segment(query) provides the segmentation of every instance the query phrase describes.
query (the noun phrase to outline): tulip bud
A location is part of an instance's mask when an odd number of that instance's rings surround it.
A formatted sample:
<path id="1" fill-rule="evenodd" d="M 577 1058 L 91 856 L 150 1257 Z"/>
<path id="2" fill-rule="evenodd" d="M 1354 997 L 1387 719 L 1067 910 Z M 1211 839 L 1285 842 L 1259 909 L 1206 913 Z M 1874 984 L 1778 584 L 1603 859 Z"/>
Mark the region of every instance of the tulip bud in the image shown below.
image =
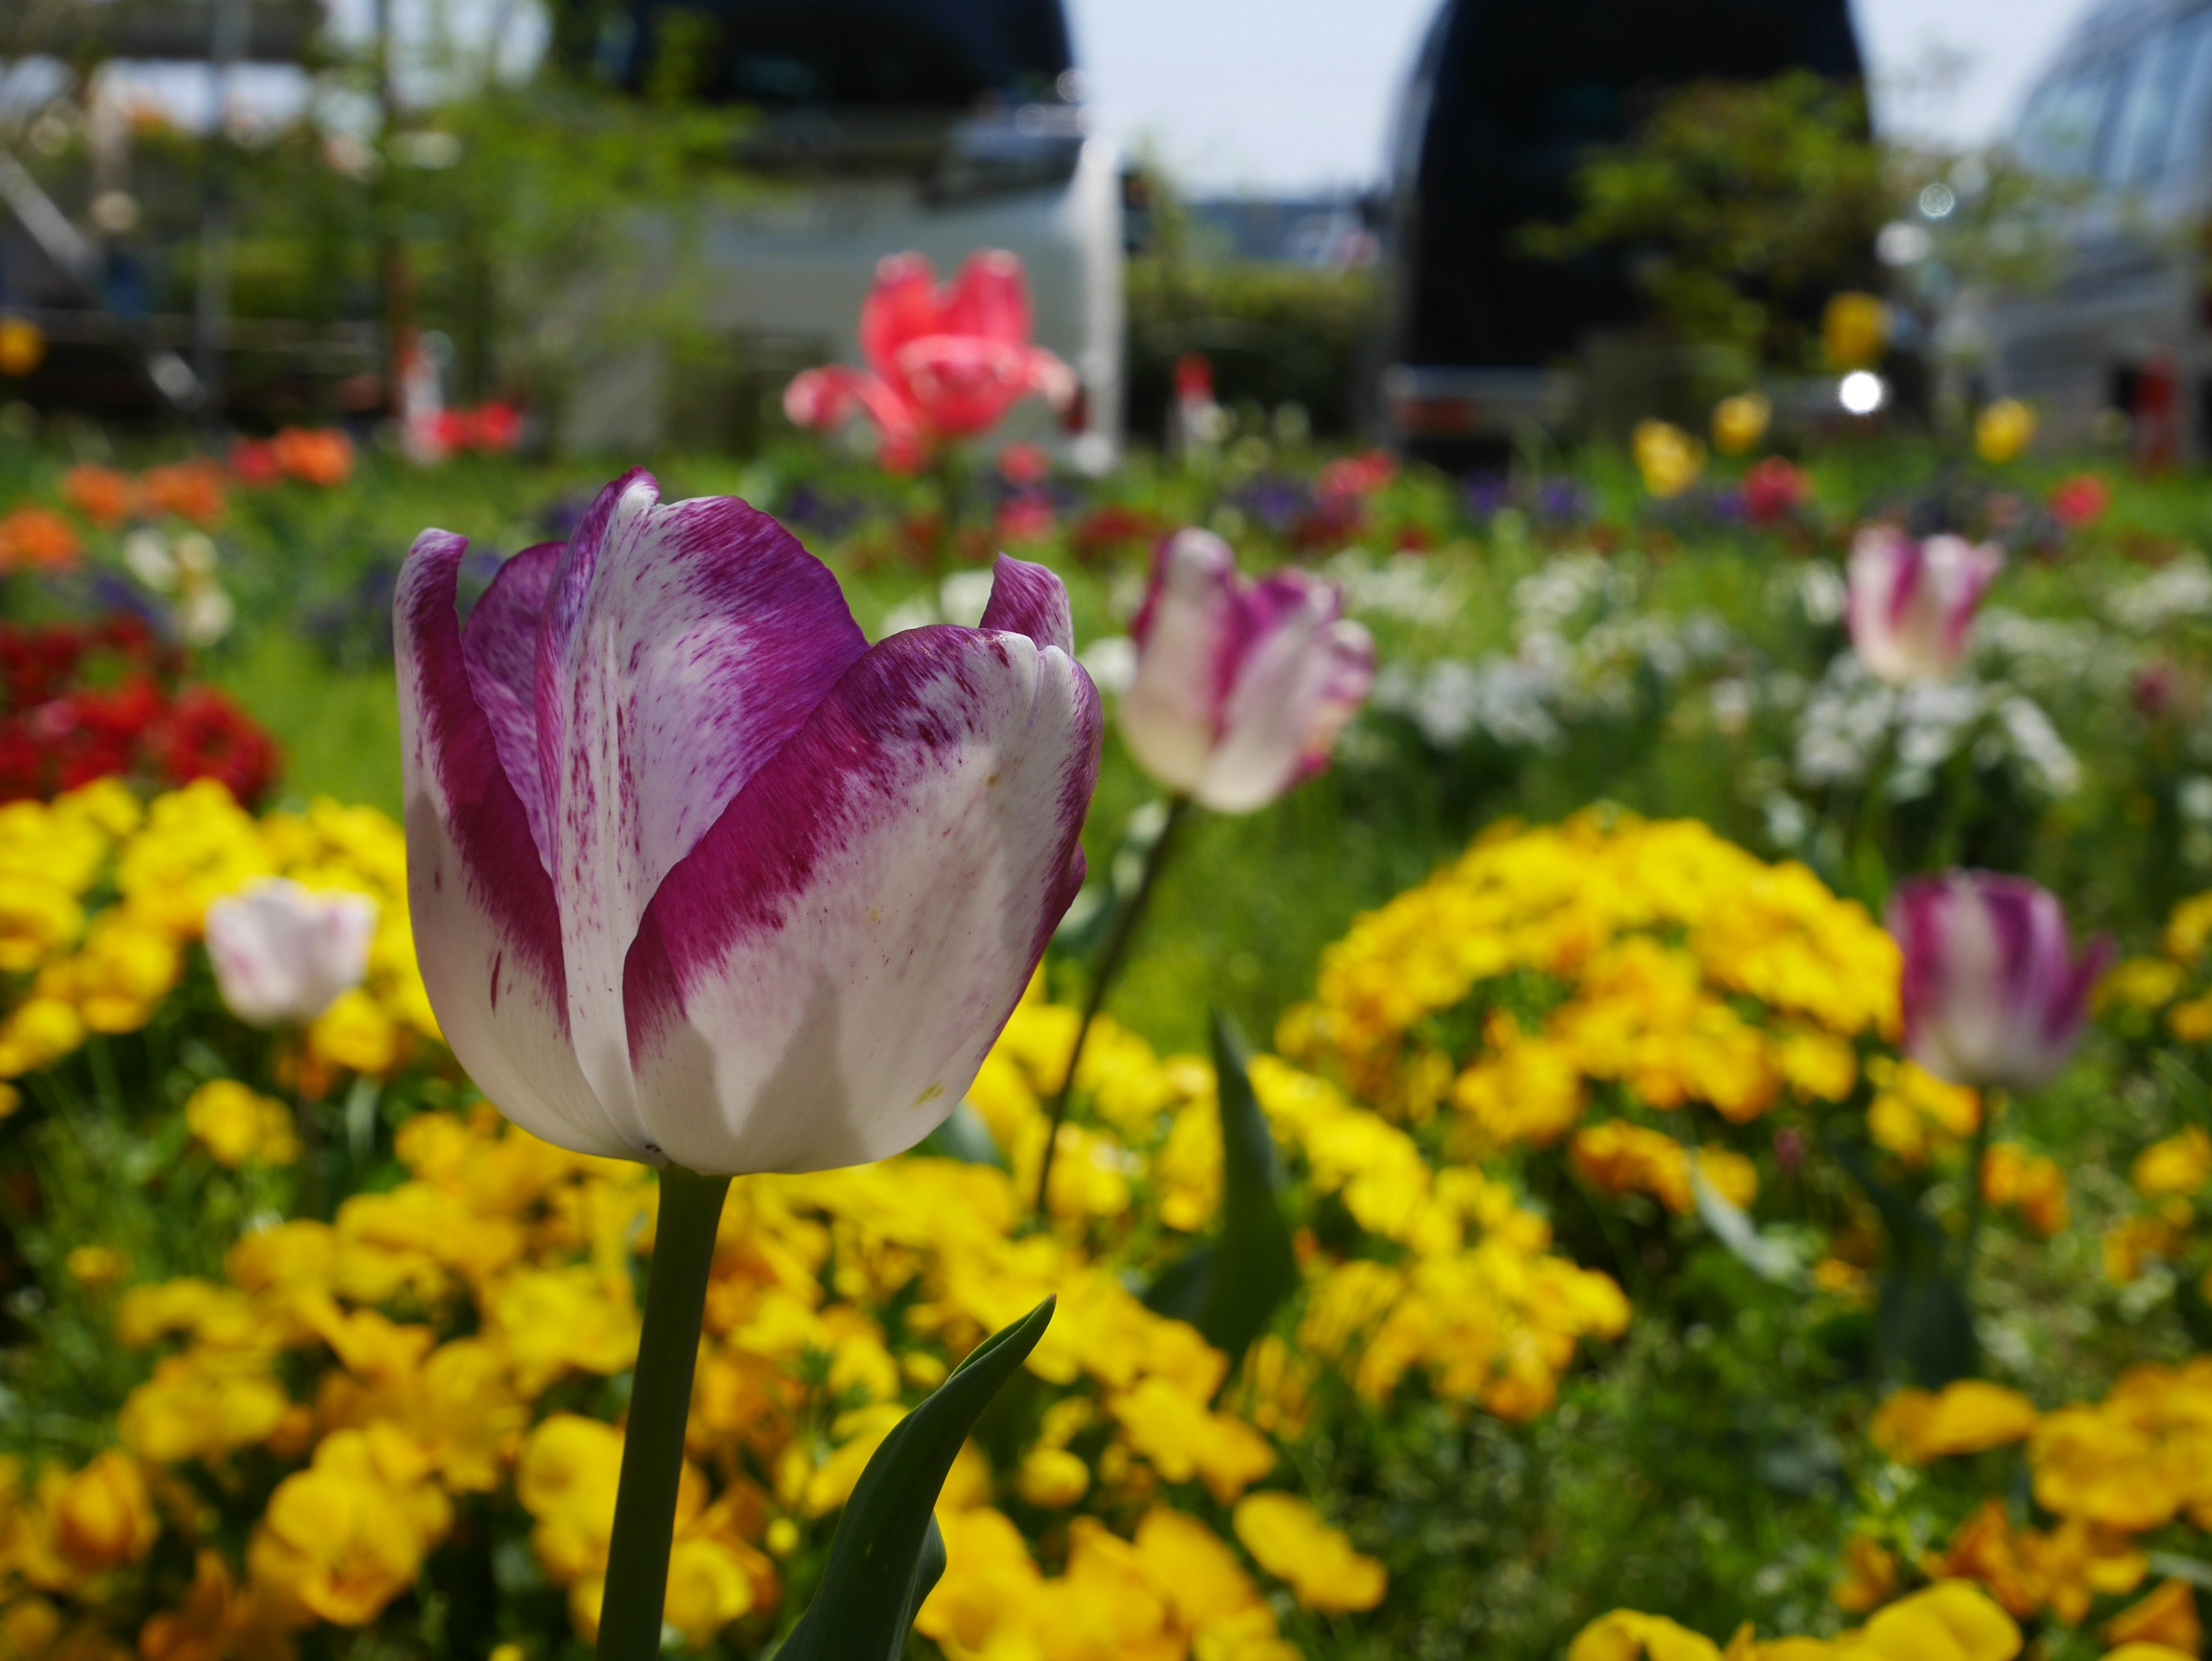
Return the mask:
<path id="1" fill-rule="evenodd" d="M 1301 570 L 1282 569 L 1252 585 L 1240 582 L 1228 545 L 1209 532 L 1181 531 L 1163 546 L 1156 561 L 1147 596 L 1131 630 L 1137 647 L 1137 670 L 1121 709 L 1123 734 L 1134 757 L 1160 784 L 1217 811 L 1241 814 L 1264 806 L 1325 764 L 1334 739 L 1365 697 L 1373 678 L 1374 648 L 1366 629 L 1340 617 L 1341 596 L 1334 587 Z"/>
<path id="2" fill-rule="evenodd" d="M 363 980 L 377 918 L 377 904 L 366 896 L 348 892 L 315 893 L 284 879 L 269 879 L 211 904 L 206 915 L 204 936 L 219 989 L 227 1007 L 241 1019 L 258 1026 L 306 1024 Z"/>
<path id="3" fill-rule="evenodd" d="M 1984 593 L 2003 564 L 2002 552 L 1993 545 L 1970 545 L 1957 536 L 1940 535 L 1918 542 L 1891 526 L 1868 526 L 1855 539 L 1848 566 L 1847 623 L 1853 647 L 1871 673 L 1893 684 L 1949 678 L 1965 657 L 1970 625 Z"/>
<path id="4" fill-rule="evenodd" d="M 463 625 L 455 611 L 464 538 L 425 532 L 404 566 L 396 605 L 410 909 L 423 982 L 443 1033 L 475 1080 L 519 1124 L 569 1149 L 714 1173 L 822 1169 L 879 1159 L 913 1146 L 958 1104 L 1083 879 L 1079 834 L 1095 781 L 1100 727 L 1096 690 L 1074 660 L 1066 590 L 1045 568 L 1001 557 L 980 627 L 922 626 L 867 644 L 830 573 L 773 519 L 732 498 L 660 504 L 653 479 L 635 472 L 603 490 L 566 545 L 544 544 L 509 558 Z"/>
<path id="5" fill-rule="evenodd" d="M 1941 877 L 1911 878 L 1899 886 L 1889 909 L 1888 926 L 1904 953 L 1902 998 L 1906 1050 L 1924 1069 L 1952 1083 L 1973 1087 L 2037 1088 L 2054 1076 L 2073 1050 L 2084 1025 L 2089 992 L 2112 955 L 2111 941 L 2100 937 L 2074 955 L 2063 910 L 2056 897 L 2022 877 L 1955 870 Z"/>

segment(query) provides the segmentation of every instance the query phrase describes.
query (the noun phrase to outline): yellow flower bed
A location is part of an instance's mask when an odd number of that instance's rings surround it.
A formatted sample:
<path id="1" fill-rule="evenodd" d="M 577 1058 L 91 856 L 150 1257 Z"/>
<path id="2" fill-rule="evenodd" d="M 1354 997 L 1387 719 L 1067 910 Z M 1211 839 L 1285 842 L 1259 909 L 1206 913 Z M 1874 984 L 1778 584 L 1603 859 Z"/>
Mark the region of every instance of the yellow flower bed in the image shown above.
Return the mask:
<path id="1" fill-rule="evenodd" d="M 940 1507 L 952 1563 L 919 1622 L 950 1654 L 1064 1653 L 1068 1634 L 1112 1634 L 1120 1650 L 1230 1661 L 1290 1661 L 1268 1588 L 1320 1615 L 1370 1609 L 1387 1591 L 1386 1573 L 1296 1492 L 1284 1451 L 1316 1421 L 1332 1372 L 1379 1403 L 1412 1374 L 1461 1407 L 1522 1419 L 1549 1406 L 1583 1337 L 1617 1335 L 1630 1311 L 1612 1281 L 1551 1254 L 1547 1225 L 1474 1165 L 1435 1163 L 1410 1135 L 1314 1076 L 1263 1056 L 1251 1077 L 1304 1202 L 1339 1204 L 1362 1232 L 1356 1248 L 1305 1246 L 1300 1293 L 1237 1372 L 1190 1326 L 1150 1311 L 1131 1289 L 1190 1248 L 1218 1215 L 1223 1156 L 1211 1065 L 1155 1052 L 1110 1021 L 1094 1031 L 1077 1084 L 1085 1120 L 1061 1129 L 1046 1232 L 1021 1227 L 1076 1020 L 1031 989 L 970 1095 L 1012 1168 L 916 1156 L 843 1172 L 740 1180 L 722 1219 L 691 1416 L 668 1619 L 694 1643 L 743 1621 L 770 1631 L 787 1561 L 823 1547 L 868 1457 L 906 1409 L 983 1336 L 1055 1292 L 1059 1313 L 1027 1365 L 1042 1394 L 1016 1448 L 963 1452 Z M 404 1181 L 343 1201 L 330 1221 L 274 1221 L 236 1240 L 220 1278 L 127 1285 L 128 1259 L 95 1245 L 70 1258 L 148 1370 L 117 1417 L 118 1446 L 82 1466 L 10 1469 L 0 1538 L 46 1543 L 3 1555 L 6 1620 L 87 1655 L 283 1654 L 311 1626 L 368 1627 L 415 1586 L 469 1506 L 493 1507 L 586 1637 L 595 1628 L 621 1445 L 609 1386 L 635 1360 L 640 1256 L 649 1250 L 657 1186 L 645 1168 L 568 1155 L 479 1107 L 413 1116 L 397 1132 Z M 209 900 L 261 873 L 364 888 L 404 922 L 404 890 L 389 824 L 342 809 L 254 821 L 198 790 L 159 800 L 137 824 L 118 809 L 71 879 L 88 913 L 161 933 L 180 955 Z M 185 1124 L 218 1164 L 280 1163 L 298 1153 L 284 1104 L 218 1079 L 182 1104 Z M 420 989 L 404 939 L 383 940 L 367 1000 L 398 1027 Z M 58 933 L 23 971 L 44 988 L 80 955 L 82 928 Z M 264 1504 L 231 1512 L 244 1472 L 274 1469 Z M 151 1599 L 161 1611 L 127 1631 L 118 1617 Z"/>
<path id="2" fill-rule="evenodd" d="M 342 996 L 307 1031 L 301 1066 L 383 1074 L 401 1062 L 413 1040 L 439 1037 L 414 956 L 407 907 L 404 838 L 398 825 L 374 810 L 319 800 L 304 814 L 273 812 L 256 820 L 219 783 L 204 780 L 142 805 L 121 782 L 105 779 L 46 803 L 24 800 L 0 806 L 0 969 L 15 984 L 0 1014 L 0 1081 L 11 1080 L 70 1056 L 90 1034 L 124 1035 L 143 1028 L 178 986 L 210 904 L 263 878 L 285 875 L 312 889 L 356 891 L 378 903 L 380 916 L 365 986 Z M 19 1104 L 15 1086 L 0 1082 L 0 1113 Z"/>
<path id="3" fill-rule="evenodd" d="M 1620 1084 L 1656 1110 L 1701 1102 L 1733 1123 L 1757 1118 L 1784 1097 L 1834 1101 L 1849 1095 L 1860 1075 L 1856 1040 L 1894 1037 L 1899 1023 L 1897 946 L 1859 904 L 1837 897 L 1802 865 L 1765 863 L 1694 821 L 1649 822 L 1615 810 L 1592 809 L 1554 827 L 1500 826 L 1431 879 L 1367 916 L 1324 954 L 1316 998 L 1285 1015 L 1277 1037 L 1285 1056 L 1328 1072 L 1395 1117 L 1421 1122 L 1449 1100 L 1487 1147 L 1553 1142 L 1581 1123 L 1592 1085 Z M 1509 1007 L 1493 1011 L 1474 1055 L 1463 1062 L 1433 1027 L 1484 985 L 1524 974 L 1544 977 L 1562 995 L 1542 1019 L 1526 1028 Z M 1745 1014 L 1746 1000 L 1764 1007 L 1758 1019 Z"/>

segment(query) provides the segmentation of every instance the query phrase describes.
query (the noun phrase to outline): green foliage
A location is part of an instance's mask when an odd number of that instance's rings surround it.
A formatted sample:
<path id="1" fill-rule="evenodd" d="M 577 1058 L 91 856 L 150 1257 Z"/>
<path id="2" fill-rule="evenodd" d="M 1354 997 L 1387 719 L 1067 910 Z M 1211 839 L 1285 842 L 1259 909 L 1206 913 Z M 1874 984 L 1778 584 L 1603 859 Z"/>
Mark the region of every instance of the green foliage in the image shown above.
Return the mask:
<path id="1" fill-rule="evenodd" d="M 1630 143 L 1595 151 L 1577 173 L 1578 211 L 1565 225 L 1531 227 L 1524 234 L 1531 251 L 1562 259 L 1598 247 L 1621 247 L 1665 321 L 1687 343 L 1731 347 L 1780 369 L 1810 367 L 1817 352 L 1820 305 L 1832 290 L 1869 285 L 1873 234 L 1889 213 L 1890 192 L 1883 155 L 1869 137 L 1861 92 L 1798 70 L 1762 84 L 1708 82 L 1686 88 L 1663 102 Z"/>

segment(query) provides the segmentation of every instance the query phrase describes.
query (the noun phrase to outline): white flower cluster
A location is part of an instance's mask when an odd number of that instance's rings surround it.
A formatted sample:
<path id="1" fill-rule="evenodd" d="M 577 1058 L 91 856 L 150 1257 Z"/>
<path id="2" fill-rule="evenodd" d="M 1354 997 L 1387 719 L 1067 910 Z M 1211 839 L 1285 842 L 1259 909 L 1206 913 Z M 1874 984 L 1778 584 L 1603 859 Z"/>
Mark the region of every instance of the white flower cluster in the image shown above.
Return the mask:
<path id="1" fill-rule="evenodd" d="M 1629 720 L 1648 707 L 1654 691 L 1666 691 L 1693 672 L 1722 664 L 1737 648 L 1736 638 L 1718 618 L 1703 611 L 1682 617 L 1631 611 L 1639 587 L 1633 572 L 1593 554 L 1557 558 L 1516 583 L 1513 592 L 1515 648 L 1469 660 L 1448 658 L 1416 665 L 1400 660 L 1388 665 L 1376 683 L 1373 706 L 1407 717 L 1438 748 L 1455 748 L 1479 733 L 1504 748 L 1556 750 L 1573 726 L 1587 721 Z"/>
<path id="2" fill-rule="evenodd" d="M 1880 764 L 1889 763 L 1882 789 L 1896 800 L 1914 800 L 1933 791 L 1941 769 L 1964 749 L 1978 771 L 2010 767 L 2047 796 L 2065 797 L 2080 787 L 2080 762 L 2065 743 L 2039 703 L 2009 682 L 1971 679 L 1893 686 L 1876 679 L 1852 654 L 1839 654 L 1806 702 L 1798 727 L 1793 768 L 1799 782 L 1814 788 L 1868 783 Z"/>

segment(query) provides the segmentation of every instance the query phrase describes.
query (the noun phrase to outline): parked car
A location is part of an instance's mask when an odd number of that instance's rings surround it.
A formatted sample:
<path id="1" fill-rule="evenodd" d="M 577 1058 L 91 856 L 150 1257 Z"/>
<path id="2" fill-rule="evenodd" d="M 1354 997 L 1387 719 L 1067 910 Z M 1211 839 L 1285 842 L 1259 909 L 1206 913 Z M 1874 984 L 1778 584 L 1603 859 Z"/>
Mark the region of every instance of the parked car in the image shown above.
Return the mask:
<path id="1" fill-rule="evenodd" d="M 2139 453 L 2149 461 L 2212 452 L 2212 294 L 2207 294 L 2203 228 L 2212 209 L 2212 6 L 2203 0 L 2106 0 L 2082 17 L 2026 100 L 2011 143 L 2018 160 L 2075 195 L 2041 230 L 2060 253 L 2048 282 L 2027 291 L 1990 295 L 1964 307 L 1945 332 L 1946 354 L 1970 364 L 1977 392 L 2022 398 L 2038 407 L 2042 437 L 2063 446 L 2109 435 L 2114 414 L 2124 418 Z"/>
<path id="2" fill-rule="evenodd" d="M 910 248 L 928 255 L 945 277 L 976 248 L 1007 248 L 1024 261 L 1036 311 L 1036 339 L 1075 368 L 1082 390 L 1061 430 L 1082 461 L 1109 460 L 1122 433 L 1122 211 L 1120 167 L 1111 145 L 1090 132 L 1060 0 L 640 0 L 595 46 L 604 72 L 641 89 L 679 18 L 698 96 L 756 107 L 761 115 L 737 158 L 764 186 L 744 207 L 718 211 L 708 228 L 705 327 L 724 338 L 726 362 L 705 365 L 625 363 L 572 411 L 566 441 L 583 448 L 633 440 L 640 422 L 697 398 L 700 378 L 726 371 L 746 417 L 794 368 L 830 360 L 860 362 L 855 322 L 881 258 Z M 1041 405 L 1018 411 L 1015 420 L 1041 426 L 1050 419 Z"/>
<path id="3" fill-rule="evenodd" d="M 1671 89 L 1702 80 L 1764 80 L 1799 67 L 1836 79 L 1856 79 L 1862 64 L 1845 0 L 1447 0 L 1431 26 L 1401 102 L 1383 236 L 1390 314 L 1379 415 L 1387 437 L 1439 460 L 1467 460 L 1502 447 L 1527 424 L 1559 425 L 1578 410 L 1593 364 L 1601 376 L 1615 368 L 1649 304 L 1636 289 L 1626 253 L 1608 251 L 1559 261 L 1522 251 L 1516 240 L 1524 227 L 1571 216 L 1574 173 L 1592 147 L 1621 142 Z"/>

